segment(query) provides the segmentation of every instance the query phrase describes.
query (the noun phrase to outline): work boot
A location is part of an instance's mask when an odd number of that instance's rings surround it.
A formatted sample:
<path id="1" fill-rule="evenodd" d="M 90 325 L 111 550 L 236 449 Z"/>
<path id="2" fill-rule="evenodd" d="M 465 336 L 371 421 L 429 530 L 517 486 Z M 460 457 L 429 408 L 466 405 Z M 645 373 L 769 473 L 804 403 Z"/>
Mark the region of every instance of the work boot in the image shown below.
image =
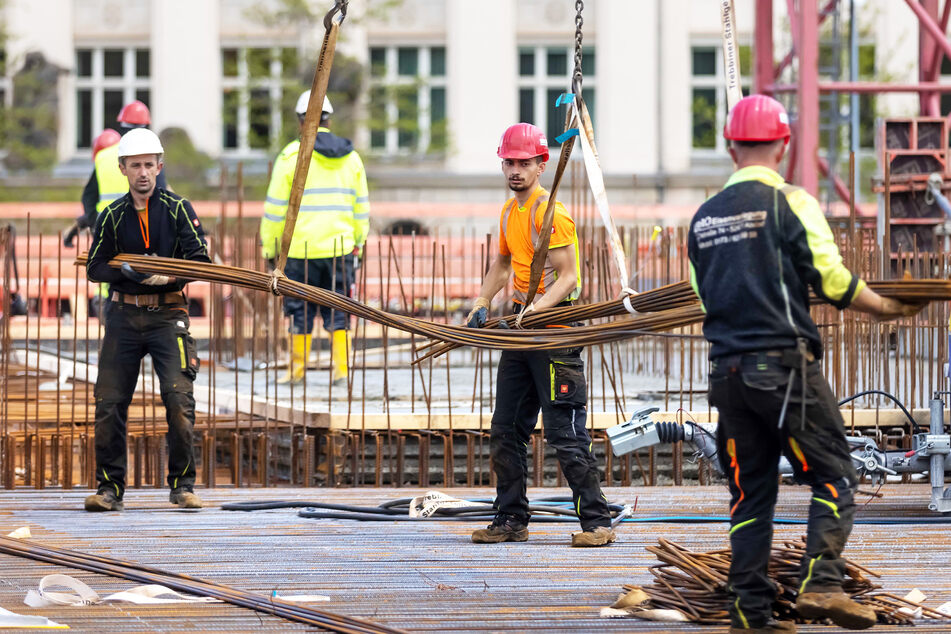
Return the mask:
<path id="1" fill-rule="evenodd" d="M 733 626 L 729 629 L 729 634 L 795 634 L 796 628 L 794 621 L 777 621 L 772 619 L 763 626 L 757 627 L 745 628 Z"/>
<path id="2" fill-rule="evenodd" d="M 616 533 L 609 527 L 599 526 L 581 532 L 573 533 L 571 543 L 572 547 L 597 547 L 604 546 L 616 541 Z"/>
<path id="3" fill-rule="evenodd" d="M 117 511 L 121 511 L 125 508 L 121 497 L 117 495 L 114 489 L 105 487 L 98 490 L 96 494 L 85 497 L 85 510 L 91 512 Z"/>
<path id="4" fill-rule="evenodd" d="M 181 487 L 170 490 L 169 502 L 182 508 L 194 509 L 203 507 L 201 499 L 189 488 Z"/>
<path id="5" fill-rule="evenodd" d="M 866 629 L 872 627 L 877 621 L 876 613 L 872 608 L 854 601 L 843 592 L 808 592 L 800 593 L 796 602 L 796 609 L 800 616 L 807 619 L 829 619 L 838 626 L 848 629 Z"/>
<path id="6" fill-rule="evenodd" d="M 333 383 L 336 385 L 346 385 L 348 377 L 348 363 L 351 350 L 351 343 L 348 331 L 344 330 L 337 330 L 330 333 L 333 374 Z"/>
<path id="7" fill-rule="evenodd" d="M 474 543 L 498 543 L 511 541 L 514 542 L 524 542 L 528 540 L 528 530 L 526 524 L 513 516 L 499 513 L 487 528 L 474 531 L 471 538 Z"/>
<path id="8" fill-rule="evenodd" d="M 296 384 L 302 382 L 305 375 L 305 367 L 309 360 L 312 343 L 312 336 L 309 334 L 291 334 L 290 339 L 290 359 L 286 373 L 276 381 L 279 385 Z"/>

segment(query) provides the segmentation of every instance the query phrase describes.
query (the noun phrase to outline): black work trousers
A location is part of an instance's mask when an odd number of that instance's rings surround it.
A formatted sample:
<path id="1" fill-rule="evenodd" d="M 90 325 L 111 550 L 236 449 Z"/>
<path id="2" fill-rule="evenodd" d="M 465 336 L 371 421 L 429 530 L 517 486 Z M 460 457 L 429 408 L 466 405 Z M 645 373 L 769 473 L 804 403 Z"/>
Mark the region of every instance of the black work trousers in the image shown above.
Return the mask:
<path id="1" fill-rule="evenodd" d="M 142 358 L 149 353 L 160 384 L 161 398 L 166 410 L 168 454 L 168 483 L 171 488 L 193 488 L 196 476 L 193 449 L 193 431 L 195 420 L 195 403 L 192 384 L 198 370 L 198 360 L 195 342 L 188 332 L 189 318 L 185 306 L 138 307 L 110 300 L 105 306 L 105 328 L 100 355 L 98 377 L 95 388 L 96 409 L 95 425 L 96 475 L 99 488 L 112 488 L 120 498 L 126 486 L 127 454 L 127 421 L 129 407 L 138 378 Z"/>
<path id="2" fill-rule="evenodd" d="M 354 282 L 354 255 L 349 254 L 334 258 L 304 259 L 288 258 L 286 264 L 284 273 L 289 279 L 335 292 L 347 297 L 351 297 L 351 288 Z M 291 317 L 290 334 L 312 334 L 315 318 L 319 310 L 322 318 L 324 329 L 328 331 L 347 330 L 349 325 L 349 317 L 347 313 L 292 297 L 284 297 L 284 315 Z"/>
<path id="3" fill-rule="evenodd" d="M 806 365 L 805 417 L 803 421 L 801 371 L 795 363 L 785 365 L 775 350 L 718 359 L 711 363 L 709 402 L 719 410 L 717 441 L 720 464 L 727 475 L 730 497 L 732 563 L 728 579 L 733 598 L 730 611 L 732 624 L 737 627 L 760 627 L 771 617 L 776 588 L 766 574 L 772 542 L 774 509 L 778 491 L 778 461 L 782 453 L 791 463 L 796 481 L 812 487 L 805 555 L 801 562 L 799 591 L 830 592 L 841 590 L 845 564 L 840 556 L 852 528 L 857 474 L 850 458 L 843 421 L 835 398 L 816 361 Z M 788 406 L 781 428 L 780 416 L 791 378 L 794 367 Z"/>
<path id="4" fill-rule="evenodd" d="M 526 490 L 528 446 L 541 409 L 546 441 L 556 452 L 559 463 L 572 492 L 575 510 L 584 529 L 611 525 L 609 508 L 600 488 L 600 475 L 591 450 L 591 439 L 586 429 L 586 384 L 580 347 L 550 351 L 503 351 L 498 366 L 496 407 L 491 421 L 490 444 L 492 466 L 497 478 L 496 511 L 528 524 L 530 515 Z"/>

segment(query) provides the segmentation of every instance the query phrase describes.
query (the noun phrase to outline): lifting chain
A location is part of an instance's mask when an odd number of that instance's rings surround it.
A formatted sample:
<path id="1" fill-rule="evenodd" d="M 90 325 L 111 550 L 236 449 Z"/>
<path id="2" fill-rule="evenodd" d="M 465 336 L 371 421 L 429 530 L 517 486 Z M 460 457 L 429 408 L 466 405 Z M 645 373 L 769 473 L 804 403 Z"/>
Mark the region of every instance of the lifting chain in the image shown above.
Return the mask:
<path id="1" fill-rule="evenodd" d="M 582 72 L 582 55 L 583 33 L 582 29 L 584 20 L 582 14 L 584 7 L 583 0 L 576 0 L 575 5 L 576 12 L 575 21 L 576 30 L 575 35 L 574 67 L 571 84 L 572 92 L 579 97 L 581 96 L 582 84 L 583 79 Z"/>
<path id="2" fill-rule="evenodd" d="M 325 29 L 329 31 L 333 19 L 336 13 L 340 13 L 339 25 L 343 22 L 346 17 L 349 0 L 336 0 L 335 4 L 327 13 L 324 18 L 323 22 Z"/>

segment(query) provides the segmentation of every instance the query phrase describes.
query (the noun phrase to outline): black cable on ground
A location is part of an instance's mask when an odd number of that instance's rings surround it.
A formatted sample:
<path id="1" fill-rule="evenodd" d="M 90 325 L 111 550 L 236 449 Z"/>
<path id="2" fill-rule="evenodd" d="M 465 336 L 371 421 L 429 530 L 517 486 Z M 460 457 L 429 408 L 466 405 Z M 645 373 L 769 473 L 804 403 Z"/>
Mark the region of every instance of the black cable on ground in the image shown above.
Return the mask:
<path id="1" fill-rule="evenodd" d="M 285 501 L 235 502 L 223 504 L 221 509 L 231 511 L 246 511 L 269 510 L 287 508 L 302 508 L 297 515 L 308 518 L 349 519 L 363 521 L 427 521 L 431 520 L 448 521 L 492 521 L 495 516 L 495 510 L 482 505 L 491 503 L 491 500 L 465 500 L 475 506 L 450 507 L 439 509 L 430 517 L 409 517 L 409 506 L 412 498 L 401 498 L 384 502 L 377 506 L 364 506 L 308 501 Z M 539 522 L 577 521 L 577 516 L 572 506 L 554 506 L 564 502 L 571 503 L 571 499 L 566 497 L 554 497 L 531 501 L 529 505 L 529 512 L 533 513 L 532 521 Z M 625 506 L 617 504 L 608 504 L 611 515 L 615 517 L 624 510 Z"/>
<path id="2" fill-rule="evenodd" d="M 839 407 L 863 396 L 875 394 L 889 398 L 898 406 L 905 415 L 912 426 L 913 432 L 917 434 L 922 431 L 920 426 L 901 402 L 894 395 L 882 390 L 866 390 L 847 397 L 838 402 Z"/>
<path id="3" fill-rule="evenodd" d="M 274 501 L 225 503 L 220 507 L 224 510 L 249 511 L 289 508 L 299 508 L 298 516 L 311 519 L 329 519 L 363 521 L 435 521 L 492 522 L 496 511 L 482 507 L 461 507 L 441 509 L 429 517 L 410 517 L 408 513 L 409 497 L 382 502 L 378 507 L 337 504 L 309 501 Z M 578 522 L 573 508 L 552 506 L 543 503 L 570 502 L 570 498 L 551 498 L 543 500 L 533 500 L 529 507 L 532 514 L 531 522 Z M 854 524 L 883 525 L 910 525 L 951 524 L 951 515 L 911 517 L 865 517 L 857 515 Z M 621 521 L 632 523 L 698 523 L 729 522 L 730 517 L 721 515 L 661 515 L 655 516 L 628 517 Z M 808 520 L 796 518 L 773 518 L 776 524 L 804 525 Z M 613 518 L 625 508 L 617 504 L 608 504 Z M 474 503 L 482 500 L 466 500 Z"/>

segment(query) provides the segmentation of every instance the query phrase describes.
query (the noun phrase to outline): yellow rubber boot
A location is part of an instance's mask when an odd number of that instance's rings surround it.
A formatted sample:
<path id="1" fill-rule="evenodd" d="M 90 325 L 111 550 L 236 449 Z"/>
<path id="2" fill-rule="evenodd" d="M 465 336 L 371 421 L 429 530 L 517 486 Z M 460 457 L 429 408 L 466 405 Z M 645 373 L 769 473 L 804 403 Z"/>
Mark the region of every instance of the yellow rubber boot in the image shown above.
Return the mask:
<path id="1" fill-rule="evenodd" d="M 285 375 L 278 379 L 278 384 L 299 383 L 304 379 L 305 367 L 309 359 L 311 349 L 312 339 L 311 334 L 293 334 L 290 336 L 291 350 L 290 361 Z"/>
<path id="2" fill-rule="evenodd" d="M 333 376 L 334 383 L 346 381 L 348 377 L 348 362 L 351 346 L 348 330 L 336 330 L 331 333 Z"/>

